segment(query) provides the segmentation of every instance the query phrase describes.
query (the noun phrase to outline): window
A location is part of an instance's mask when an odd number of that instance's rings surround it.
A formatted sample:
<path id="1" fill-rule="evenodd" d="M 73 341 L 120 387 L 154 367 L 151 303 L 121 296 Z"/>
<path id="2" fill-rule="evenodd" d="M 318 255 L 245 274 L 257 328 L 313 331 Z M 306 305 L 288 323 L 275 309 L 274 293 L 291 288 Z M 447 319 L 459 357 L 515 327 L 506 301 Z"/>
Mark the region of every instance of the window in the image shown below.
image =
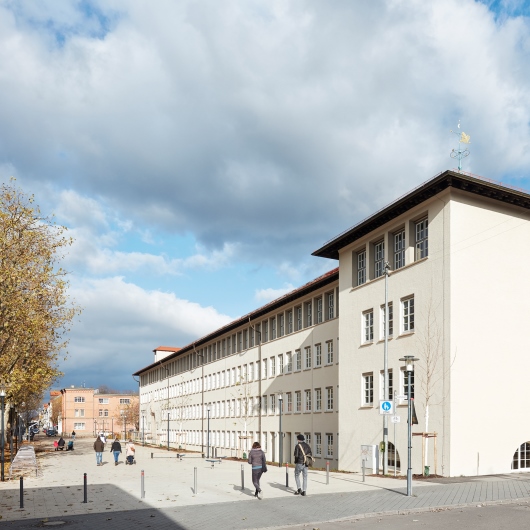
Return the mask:
<path id="1" fill-rule="evenodd" d="M 267 414 L 267 396 L 265 395 L 263 396 L 262 397 L 262 412 L 263 414 Z"/>
<path id="2" fill-rule="evenodd" d="M 393 337 L 393 307 L 391 302 L 388 303 L 389 313 L 389 337 Z M 381 307 L 381 338 L 384 339 L 385 335 L 385 328 L 386 324 L 385 319 L 385 307 L 383 304 Z"/>
<path id="3" fill-rule="evenodd" d="M 402 370 L 403 376 L 403 395 L 407 396 L 407 400 L 408 398 L 409 384 L 409 378 L 410 380 L 410 385 L 411 399 L 414 399 L 414 372 L 408 372 L 404 370 Z"/>
<path id="4" fill-rule="evenodd" d="M 513 455 L 512 464 L 512 469 L 523 469 L 530 468 L 530 442 L 523 442 L 517 450 Z"/>
<path id="5" fill-rule="evenodd" d="M 333 434 L 326 434 L 326 458 L 331 458 L 333 457 L 334 449 L 333 445 L 334 439 Z"/>
<path id="6" fill-rule="evenodd" d="M 388 389 L 386 397 L 384 395 L 384 370 L 380 372 L 380 393 L 381 399 L 393 400 L 393 374 L 391 369 L 389 369 L 388 372 Z"/>
<path id="7" fill-rule="evenodd" d="M 292 393 L 288 392 L 286 395 L 287 404 L 286 411 L 290 413 L 291 411 L 292 413 Z"/>
<path id="8" fill-rule="evenodd" d="M 302 367 L 302 359 L 301 352 L 300 350 L 296 350 L 295 353 L 295 369 L 298 371 L 300 371 Z"/>
<path id="9" fill-rule="evenodd" d="M 130 399 L 128 398 L 120 398 L 120 404 L 130 404 Z"/>
<path id="10" fill-rule="evenodd" d="M 85 397 L 79 396 L 75 396 L 74 398 L 74 402 L 77 403 L 84 403 L 85 401 Z"/>
<path id="11" fill-rule="evenodd" d="M 103 409 L 99 409 L 99 416 L 102 417 L 103 415 Z"/>
<path id="12" fill-rule="evenodd" d="M 305 368 L 307 369 L 311 368 L 312 364 L 312 357 L 311 352 L 311 348 L 310 346 L 305 348 Z"/>
<path id="13" fill-rule="evenodd" d="M 84 417 L 85 415 L 85 410 L 83 409 L 75 409 L 74 417 Z"/>
<path id="14" fill-rule="evenodd" d="M 320 367 L 322 364 L 322 351 L 321 344 L 316 344 L 315 347 L 315 365 L 316 367 Z"/>
<path id="15" fill-rule="evenodd" d="M 384 271 L 384 240 L 374 244 L 374 277 L 377 278 L 383 275 Z"/>
<path id="16" fill-rule="evenodd" d="M 250 333 L 250 347 L 253 347 L 255 343 L 255 332 L 253 327 L 251 327 L 249 331 Z M 224 358 L 224 355 L 223 356 Z"/>
<path id="17" fill-rule="evenodd" d="M 366 281 L 366 251 L 361 251 L 356 254 L 357 268 L 357 280 L 356 285 L 358 286 L 364 284 Z"/>
<path id="18" fill-rule="evenodd" d="M 334 318 L 334 293 L 332 292 L 327 294 L 328 310 L 328 320 Z"/>
<path id="19" fill-rule="evenodd" d="M 85 430 L 85 423 L 74 423 L 74 430 Z"/>
<path id="20" fill-rule="evenodd" d="M 105 409 L 104 412 L 104 416 L 107 417 L 109 416 L 109 412 L 108 409 Z"/>
<path id="21" fill-rule="evenodd" d="M 315 410 L 317 411 L 321 411 L 322 409 L 322 390 L 319 388 L 315 390 Z"/>
<path id="22" fill-rule="evenodd" d="M 272 318 L 271 320 L 270 318 L 271 326 L 271 340 L 277 339 L 276 338 L 276 318 Z"/>
<path id="23" fill-rule="evenodd" d="M 332 340 L 327 342 L 327 356 L 326 363 L 328 364 L 332 364 L 333 362 L 333 342 Z"/>
<path id="24" fill-rule="evenodd" d="M 263 324 L 264 337 L 263 338 L 264 342 L 267 342 L 268 340 L 268 321 L 265 321 Z"/>
<path id="25" fill-rule="evenodd" d="M 373 373 L 371 373 L 362 375 L 363 381 L 362 380 L 363 388 L 363 406 L 372 406 L 374 398 L 373 391 Z"/>
<path id="26" fill-rule="evenodd" d="M 280 314 L 282 315 L 279 315 L 279 335 L 280 337 L 284 336 L 285 323 L 285 319 L 284 314 Z"/>
<path id="27" fill-rule="evenodd" d="M 317 310 L 316 313 L 316 323 L 322 323 L 323 319 L 323 310 L 322 297 L 320 297 L 316 299 Z"/>
<path id="28" fill-rule="evenodd" d="M 302 307 L 300 306 L 295 309 L 296 313 L 297 320 L 296 323 L 296 330 L 298 331 L 302 329 Z"/>
<path id="29" fill-rule="evenodd" d="M 276 359 L 275 357 L 271 357 L 270 360 L 270 371 L 271 377 L 274 377 L 276 374 Z"/>
<path id="30" fill-rule="evenodd" d="M 312 409 L 312 394 L 311 390 L 305 390 L 305 410 L 306 412 L 310 412 Z"/>
<path id="31" fill-rule="evenodd" d="M 393 264 L 395 270 L 401 268 L 405 265 L 405 231 L 401 230 L 400 232 L 394 234 L 394 266 Z"/>
<path id="32" fill-rule="evenodd" d="M 249 382 L 253 381 L 254 377 L 254 363 L 250 363 L 249 365 L 248 376 L 248 380 Z"/>
<path id="33" fill-rule="evenodd" d="M 326 388 L 326 410 L 329 411 L 333 410 L 333 387 L 330 387 Z"/>
<path id="34" fill-rule="evenodd" d="M 248 349 L 248 331 L 246 328 L 243 332 L 244 344 L 244 348 L 245 350 Z"/>
<path id="35" fill-rule="evenodd" d="M 291 310 L 287 312 L 288 326 L 288 332 L 289 334 L 293 332 L 293 311 Z"/>
<path id="36" fill-rule="evenodd" d="M 295 412 L 300 413 L 301 411 L 301 391 L 296 391 L 295 394 Z"/>
<path id="37" fill-rule="evenodd" d="M 99 398 L 99 404 L 109 404 L 109 399 L 107 398 Z"/>
<path id="38" fill-rule="evenodd" d="M 315 455 L 317 456 L 321 456 L 322 454 L 322 438 L 320 433 L 315 433 Z"/>
<path id="39" fill-rule="evenodd" d="M 273 393 L 271 396 L 270 394 L 270 412 L 271 414 L 275 414 L 276 412 L 276 397 Z"/>
<path id="40" fill-rule="evenodd" d="M 312 326 L 312 302 L 310 301 L 305 304 L 306 314 L 306 327 Z"/>
<path id="41" fill-rule="evenodd" d="M 309 433 L 305 433 L 305 439 L 307 444 L 311 447 L 311 434 Z"/>
<path id="42" fill-rule="evenodd" d="M 424 258 L 428 256 L 428 221 L 429 220 L 425 219 L 415 224 L 415 245 L 416 255 L 415 259 L 418 260 Z"/>
<path id="43" fill-rule="evenodd" d="M 373 310 L 363 312 L 363 337 L 365 343 L 373 341 Z"/>
<path id="44" fill-rule="evenodd" d="M 414 330 L 414 297 L 402 300 L 402 332 L 410 332 Z"/>
<path id="45" fill-rule="evenodd" d="M 291 352 L 287 352 L 286 355 L 286 361 L 287 365 L 286 368 L 286 372 L 292 372 L 293 366 L 292 358 L 292 354 Z"/>

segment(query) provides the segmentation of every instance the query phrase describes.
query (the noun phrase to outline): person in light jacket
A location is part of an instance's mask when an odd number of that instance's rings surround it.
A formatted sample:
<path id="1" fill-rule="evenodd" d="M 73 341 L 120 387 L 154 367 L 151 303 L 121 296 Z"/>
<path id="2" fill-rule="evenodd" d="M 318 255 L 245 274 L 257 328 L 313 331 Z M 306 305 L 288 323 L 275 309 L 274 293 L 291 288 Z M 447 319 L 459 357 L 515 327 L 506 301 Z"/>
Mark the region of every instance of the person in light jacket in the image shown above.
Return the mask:
<path id="1" fill-rule="evenodd" d="M 255 497 L 261 499 L 263 498 L 263 494 L 260 485 L 260 479 L 263 473 L 267 471 L 266 464 L 266 458 L 265 454 L 261 448 L 260 442 L 254 442 L 251 451 L 249 452 L 248 463 L 252 465 L 252 481 L 255 488 Z"/>
<path id="2" fill-rule="evenodd" d="M 135 447 L 133 441 L 129 439 L 126 445 L 126 464 L 130 464 L 131 466 L 134 462 L 135 452 Z"/>

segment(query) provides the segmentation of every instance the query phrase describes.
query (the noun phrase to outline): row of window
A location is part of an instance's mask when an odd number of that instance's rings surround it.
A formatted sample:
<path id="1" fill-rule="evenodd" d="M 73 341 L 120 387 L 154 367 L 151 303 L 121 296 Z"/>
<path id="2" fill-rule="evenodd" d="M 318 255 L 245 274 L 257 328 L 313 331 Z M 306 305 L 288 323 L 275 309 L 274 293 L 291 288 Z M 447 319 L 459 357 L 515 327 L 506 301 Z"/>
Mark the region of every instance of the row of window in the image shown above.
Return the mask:
<path id="1" fill-rule="evenodd" d="M 367 252 L 366 248 L 358 250 L 354 253 L 354 262 L 356 265 L 356 276 L 354 279 L 354 285 L 363 285 L 369 279 L 376 279 L 382 276 L 385 272 L 385 238 L 372 243 L 373 269 L 368 269 Z M 390 235 L 389 242 L 391 242 L 392 261 L 389 265 L 393 270 L 397 270 L 405 266 L 406 240 L 405 228 L 402 228 Z M 416 261 L 424 258 L 428 256 L 428 220 L 424 219 L 414 224 L 414 240 L 415 254 L 414 258 Z"/>
<path id="2" fill-rule="evenodd" d="M 362 374 L 361 386 L 362 392 L 361 401 L 363 406 L 374 406 L 374 375 L 373 371 L 368 373 Z M 379 375 L 379 399 L 393 400 L 395 392 L 393 372 L 390 368 L 388 371 L 388 390 L 385 397 L 384 386 L 384 373 L 382 370 Z M 414 398 L 414 372 L 409 373 L 402 369 L 400 372 L 400 379 L 399 383 L 400 393 L 402 395 L 408 396 L 409 386 L 410 385 L 411 398 Z"/>
<path id="3" fill-rule="evenodd" d="M 410 333 L 414 331 L 414 295 L 400 300 L 400 333 Z M 361 335 L 363 343 L 369 343 L 374 341 L 374 309 L 363 311 L 361 326 L 362 326 Z M 384 339 L 386 322 L 385 311 L 385 305 L 380 306 L 380 321 L 381 325 L 379 335 L 380 339 Z M 393 308 L 392 302 L 388 303 L 389 320 L 388 325 L 389 333 L 389 337 L 393 336 L 394 331 Z"/>
<path id="4" fill-rule="evenodd" d="M 259 361 L 243 365 L 204 376 L 204 391 L 240 385 L 263 379 L 271 378 L 281 375 L 319 367 L 332 365 L 335 359 L 334 340 L 329 340 L 323 344 L 319 343 L 313 346 L 308 346 L 301 350 L 297 350 L 293 353 L 289 352 L 263 359 L 261 365 L 263 369 L 261 372 Z M 154 401 L 163 400 L 170 398 L 202 392 L 202 378 L 198 377 L 188 382 L 184 382 L 147 393 L 142 394 L 141 403 L 151 402 L 151 393 Z"/>
<path id="5" fill-rule="evenodd" d="M 257 345 L 261 338 L 261 344 L 270 341 L 336 317 L 335 291 L 331 291 L 323 295 L 310 300 L 247 328 L 174 361 L 165 366 L 151 370 L 149 373 L 141 376 L 141 384 L 144 386 L 195 368 L 203 364 L 210 363 L 233 354 L 242 352 Z"/>
<path id="6" fill-rule="evenodd" d="M 85 397 L 81 396 L 75 396 L 74 398 L 74 402 L 77 403 L 85 403 Z M 101 404 L 109 404 L 109 398 L 98 398 L 98 403 Z M 130 404 L 130 398 L 120 398 L 119 402 L 121 403 L 119 404 Z"/>
<path id="7" fill-rule="evenodd" d="M 242 431 L 210 430 L 208 439 L 208 431 L 190 430 L 182 432 L 171 430 L 169 431 L 170 443 L 185 443 L 191 445 L 200 445 L 230 449 L 236 449 L 241 448 L 241 443 Z M 314 456 L 328 458 L 334 458 L 337 453 L 337 449 L 335 446 L 335 435 L 331 433 L 304 433 L 306 441 L 311 448 Z M 273 444 L 278 435 L 276 432 L 263 432 L 261 438 L 257 432 L 248 431 L 248 438 L 252 443 L 256 438 L 260 443 L 264 452 L 269 454 L 269 445 Z M 167 431 L 161 430 L 160 443 L 167 443 Z M 298 433 L 294 433 L 291 437 L 295 438 Z"/>

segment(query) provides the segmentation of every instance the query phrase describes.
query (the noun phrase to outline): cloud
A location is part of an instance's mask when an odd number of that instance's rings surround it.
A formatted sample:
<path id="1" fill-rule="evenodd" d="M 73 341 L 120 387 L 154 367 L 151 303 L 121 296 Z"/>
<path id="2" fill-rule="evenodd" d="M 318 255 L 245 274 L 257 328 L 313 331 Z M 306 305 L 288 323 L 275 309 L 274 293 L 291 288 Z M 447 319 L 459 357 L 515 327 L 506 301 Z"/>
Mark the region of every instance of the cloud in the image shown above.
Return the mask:
<path id="1" fill-rule="evenodd" d="M 159 345 L 184 346 L 194 339 L 226 324 L 232 320 L 229 316 L 220 314 L 213 307 L 207 307 L 179 298 L 174 294 L 154 290 L 148 291 L 136 285 L 125 282 L 120 276 L 102 279 L 94 279 L 77 282 L 71 287 L 71 296 L 84 308 L 80 321 L 75 323 L 69 347 L 69 359 L 62 365 L 68 374 L 62 381 L 63 385 L 87 383 L 96 387 L 103 383 L 120 388 L 127 387 L 128 378 L 123 374 L 130 374 L 153 362 L 152 350 Z M 132 377 L 128 388 L 135 388 Z"/>
<path id="2" fill-rule="evenodd" d="M 296 287 L 290 284 L 286 284 L 283 288 L 276 289 L 270 288 L 256 290 L 255 294 L 255 298 L 257 302 L 263 303 L 271 301 L 276 299 L 294 290 Z"/>
<path id="3" fill-rule="evenodd" d="M 530 45 L 528 19 L 499 17 L 484 4 L 469 0 L 351 3 L 325 4 L 311 0 L 295 3 L 252 1 L 159 2 L 157 10 L 145 2 L 85 2 L 98 14 L 93 16 L 74 2 L 48 13 L 14 9 L 12 2 L 1 4 L 0 51 L 2 103 L 0 107 L 0 160 L 7 159 L 24 175 L 63 184 L 73 181 L 84 193 L 101 195 L 120 213 L 127 212 L 136 223 L 176 234 L 191 233 L 209 250 L 237 244 L 242 257 L 260 255 L 263 262 L 274 262 L 279 255 L 295 261 L 328 238 L 441 170 L 451 166 L 449 131 L 460 117 L 474 144 L 465 169 L 494 178 L 526 174 L 529 166 L 530 73 L 526 67 L 526 51 Z M 53 45 L 57 30 L 62 34 L 60 46 Z"/>

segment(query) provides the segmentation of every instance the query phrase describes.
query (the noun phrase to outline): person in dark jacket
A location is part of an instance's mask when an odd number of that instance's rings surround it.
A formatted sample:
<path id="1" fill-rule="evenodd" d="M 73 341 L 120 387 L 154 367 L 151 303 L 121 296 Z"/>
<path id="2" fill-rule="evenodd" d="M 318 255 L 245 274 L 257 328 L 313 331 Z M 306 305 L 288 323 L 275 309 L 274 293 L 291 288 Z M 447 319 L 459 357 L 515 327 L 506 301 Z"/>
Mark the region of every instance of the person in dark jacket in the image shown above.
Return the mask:
<path id="1" fill-rule="evenodd" d="M 104 444 L 100 437 L 98 436 L 97 436 L 93 446 L 96 453 L 96 456 L 97 466 L 101 466 L 102 464 L 102 457 L 104 449 Z"/>
<path id="2" fill-rule="evenodd" d="M 260 485 L 260 479 L 263 473 L 266 472 L 266 458 L 265 454 L 261 448 L 260 442 L 254 442 L 251 451 L 249 452 L 248 463 L 252 465 L 252 481 L 254 485 L 255 489 L 255 497 L 261 499 L 263 498 L 263 494 Z"/>
<path id="3" fill-rule="evenodd" d="M 298 441 L 294 451 L 295 474 L 295 478 L 297 489 L 294 494 L 305 496 L 307 488 L 307 480 L 308 466 L 306 460 L 306 455 L 313 455 L 310 446 L 305 442 L 305 438 L 303 434 L 296 435 Z M 300 473 L 302 473 L 303 479 L 303 487 L 301 487 L 300 480 Z"/>
<path id="4" fill-rule="evenodd" d="M 60 450 L 64 450 L 65 442 L 65 441 L 62 436 L 61 436 L 58 442 L 58 449 Z"/>
<path id="5" fill-rule="evenodd" d="M 119 465 L 118 464 L 119 455 L 120 455 L 122 451 L 120 442 L 119 441 L 117 437 L 116 437 L 111 446 L 110 452 L 111 451 L 112 452 L 114 456 L 115 466 Z"/>

